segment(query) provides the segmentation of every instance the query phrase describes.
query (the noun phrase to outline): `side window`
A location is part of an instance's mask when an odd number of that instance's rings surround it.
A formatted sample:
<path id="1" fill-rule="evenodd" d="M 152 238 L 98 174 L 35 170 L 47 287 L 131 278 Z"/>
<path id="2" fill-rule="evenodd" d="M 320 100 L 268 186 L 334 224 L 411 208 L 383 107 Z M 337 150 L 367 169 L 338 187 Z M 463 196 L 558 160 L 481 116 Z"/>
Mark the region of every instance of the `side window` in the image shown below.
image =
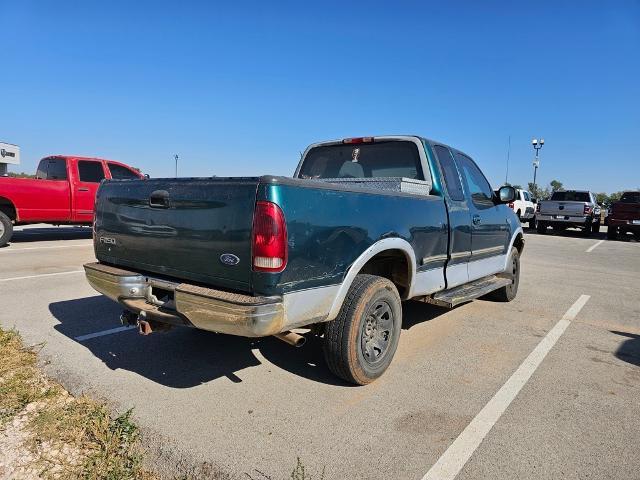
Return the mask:
<path id="1" fill-rule="evenodd" d="M 105 178 L 102 163 L 94 161 L 84 161 L 80 160 L 82 161 L 78 161 L 78 168 L 79 178 L 81 182 L 87 182 L 98 183 Z"/>
<path id="2" fill-rule="evenodd" d="M 121 180 L 126 179 L 135 179 L 139 178 L 134 172 L 127 168 L 120 165 L 108 162 L 108 166 L 113 179 Z"/>
<path id="3" fill-rule="evenodd" d="M 41 160 L 37 169 L 36 177 L 40 179 L 53 180 L 67 180 L 66 159 L 62 158 L 46 158 Z"/>
<path id="4" fill-rule="evenodd" d="M 528 192 L 523 192 L 525 202 L 526 201 L 530 201 L 530 196 Z"/>
<path id="5" fill-rule="evenodd" d="M 490 185 L 482 173 L 473 161 L 468 157 L 462 154 L 456 153 L 455 156 L 456 161 L 461 168 L 463 176 L 466 181 L 469 193 L 474 204 L 478 206 L 485 206 L 489 205 L 493 206 L 493 193 Z"/>
<path id="6" fill-rule="evenodd" d="M 461 183 L 459 174 L 448 149 L 442 146 L 436 145 L 434 148 L 440 164 L 442 168 L 447 191 L 451 200 L 457 201 L 461 201 L 465 200 L 464 194 Z"/>

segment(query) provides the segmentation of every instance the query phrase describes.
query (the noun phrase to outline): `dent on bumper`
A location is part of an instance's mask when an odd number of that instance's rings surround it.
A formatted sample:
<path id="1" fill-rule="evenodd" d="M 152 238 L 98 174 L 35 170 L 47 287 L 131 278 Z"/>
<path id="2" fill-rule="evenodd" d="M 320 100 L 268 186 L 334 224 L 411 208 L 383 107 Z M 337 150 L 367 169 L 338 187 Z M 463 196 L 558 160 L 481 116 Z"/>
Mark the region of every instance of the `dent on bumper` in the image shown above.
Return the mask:
<path id="1" fill-rule="evenodd" d="M 169 323 L 177 323 L 190 324 L 197 328 L 222 333 L 251 337 L 258 337 L 272 335 L 287 330 L 282 297 L 256 297 L 232 293 L 181 283 L 169 282 L 140 274 L 98 263 L 89 263 L 84 265 L 87 280 L 94 289 L 135 312 L 146 311 L 150 318 Z M 155 287 L 174 292 L 174 301 L 160 304 L 152 295 Z"/>

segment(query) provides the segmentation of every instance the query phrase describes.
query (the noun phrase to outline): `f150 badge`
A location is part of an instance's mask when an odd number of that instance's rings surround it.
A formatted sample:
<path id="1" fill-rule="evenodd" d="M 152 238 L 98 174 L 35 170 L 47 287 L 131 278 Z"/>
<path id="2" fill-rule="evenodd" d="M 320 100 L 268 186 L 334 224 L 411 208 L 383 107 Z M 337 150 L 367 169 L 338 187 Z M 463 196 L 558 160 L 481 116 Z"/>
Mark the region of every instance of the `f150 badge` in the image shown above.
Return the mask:
<path id="1" fill-rule="evenodd" d="M 99 239 L 100 243 L 112 245 L 116 245 L 116 239 L 111 237 L 100 237 Z"/>
<path id="2" fill-rule="evenodd" d="M 240 261 L 239 257 L 233 254 L 228 253 L 224 253 L 218 258 L 220 258 L 220 262 L 224 264 L 225 265 L 233 266 L 237 265 Z"/>

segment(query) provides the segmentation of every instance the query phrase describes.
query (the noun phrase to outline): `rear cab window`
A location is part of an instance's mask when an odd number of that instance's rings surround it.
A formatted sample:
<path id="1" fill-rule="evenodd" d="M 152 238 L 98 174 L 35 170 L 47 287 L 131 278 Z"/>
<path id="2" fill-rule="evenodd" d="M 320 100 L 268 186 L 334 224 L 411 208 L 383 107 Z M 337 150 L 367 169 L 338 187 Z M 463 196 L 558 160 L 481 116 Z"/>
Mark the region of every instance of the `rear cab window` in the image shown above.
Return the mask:
<path id="1" fill-rule="evenodd" d="M 57 157 L 49 157 L 41 160 L 38 166 L 35 178 L 47 180 L 67 180 L 67 166 L 65 158 Z"/>
<path id="2" fill-rule="evenodd" d="M 126 167 L 112 162 L 107 163 L 112 179 L 120 180 L 133 179 L 137 179 L 140 177 L 135 172 Z"/>
<path id="3" fill-rule="evenodd" d="M 433 147 L 443 171 L 444 182 L 450 199 L 456 201 L 464 201 L 465 197 L 463 191 L 459 173 L 448 148 L 440 145 L 436 145 Z"/>
<path id="4" fill-rule="evenodd" d="M 621 202 L 626 203 L 640 203 L 640 191 L 638 192 L 625 192 L 622 196 L 620 200 Z"/>
<path id="5" fill-rule="evenodd" d="M 381 141 L 372 143 L 320 145 L 309 150 L 301 167 L 298 177 L 306 179 L 365 178 L 398 177 L 421 180 L 425 180 L 417 145 L 409 141 Z"/>
<path id="6" fill-rule="evenodd" d="M 79 160 L 77 166 L 78 164 L 78 169 L 79 179 L 81 182 L 92 183 L 98 183 L 105 178 L 102 162 L 97 161 L 83 160 Z"/>
<path id="7" fill-rule="evenodd" d="M 568 201 L 587 202 L 591 202 L 590 196 L 588 192 L 566 191 L 557 191 L 552 194 L 551 199 L 553 201 Z"/>

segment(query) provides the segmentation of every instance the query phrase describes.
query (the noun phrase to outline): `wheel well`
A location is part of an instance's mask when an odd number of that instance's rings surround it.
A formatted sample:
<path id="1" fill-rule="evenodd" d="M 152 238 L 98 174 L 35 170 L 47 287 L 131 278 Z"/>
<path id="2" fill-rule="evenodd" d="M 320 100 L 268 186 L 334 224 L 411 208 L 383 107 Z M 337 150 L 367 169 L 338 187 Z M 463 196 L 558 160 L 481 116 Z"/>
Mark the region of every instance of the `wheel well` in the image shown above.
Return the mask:
<path id="1" fill-rule="evenodd" d="M 358 273 L 376 275 L 389 279 L 396 287 L 402 299 L 408 292 L 411 280 L 410 277 L 409 263 L 406 255 L 402 250 L 394 249 L 392 250 L 386 250 L 377 254 L 373 257 L 362 267 Z"/>
<path id="2" fill-rule="evenodd" d="M 521 255 L 524 248 L 524 236 L 521 234 L 523 233 L 519 233 L 514 241 L 513 245 L 518 251 Z"/>
<path id="3" fill-rule="evenodd" d="M 11 201 L 3 197 L 0 197 L 0 211 L 9 217 L 10 219 L 15 221 L 17 218 L 15 207 Z"/>

